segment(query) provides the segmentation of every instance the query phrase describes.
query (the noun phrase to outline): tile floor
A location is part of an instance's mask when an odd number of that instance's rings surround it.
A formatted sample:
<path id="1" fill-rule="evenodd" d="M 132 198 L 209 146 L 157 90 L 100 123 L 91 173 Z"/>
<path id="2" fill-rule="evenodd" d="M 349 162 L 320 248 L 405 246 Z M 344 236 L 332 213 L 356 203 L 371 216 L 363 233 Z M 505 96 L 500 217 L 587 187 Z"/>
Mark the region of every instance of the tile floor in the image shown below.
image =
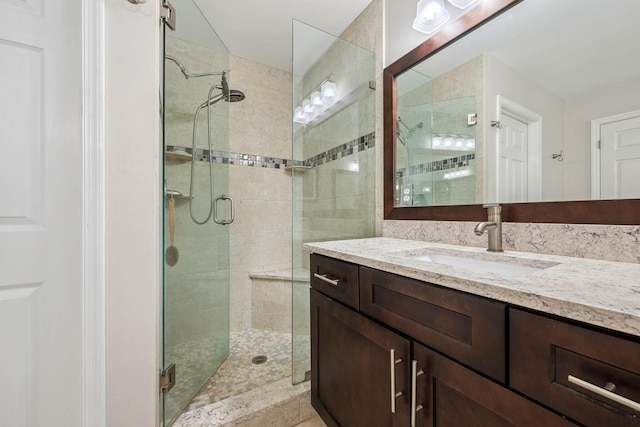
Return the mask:
<path id="1" fill-rule="evenodd" d="M 295 426 L 296 427 L 326 427 L 326 425 L 319 416 L 316 415 L 315 417 L 307 421 L 301 423 Z"/>

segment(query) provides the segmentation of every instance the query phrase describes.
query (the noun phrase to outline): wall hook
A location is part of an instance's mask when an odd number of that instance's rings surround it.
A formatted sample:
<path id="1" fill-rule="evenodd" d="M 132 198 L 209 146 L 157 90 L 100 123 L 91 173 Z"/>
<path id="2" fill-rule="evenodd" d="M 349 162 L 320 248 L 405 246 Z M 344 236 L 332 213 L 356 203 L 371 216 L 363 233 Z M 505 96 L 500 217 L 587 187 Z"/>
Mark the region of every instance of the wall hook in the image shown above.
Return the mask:
<path id="1" fill-rule="evenodd" d="M 491 127 L 499 129 L 502 129 L 502 125 L 500 121 L 491 121 L 490 123 Z"/>
<path id="2" fill-rule="evenodd" d="M 561 150 L 559 154 L 552 154 L 552 159 L 559 161 L 563 161 L 564 159 L 563 150 Z"/>

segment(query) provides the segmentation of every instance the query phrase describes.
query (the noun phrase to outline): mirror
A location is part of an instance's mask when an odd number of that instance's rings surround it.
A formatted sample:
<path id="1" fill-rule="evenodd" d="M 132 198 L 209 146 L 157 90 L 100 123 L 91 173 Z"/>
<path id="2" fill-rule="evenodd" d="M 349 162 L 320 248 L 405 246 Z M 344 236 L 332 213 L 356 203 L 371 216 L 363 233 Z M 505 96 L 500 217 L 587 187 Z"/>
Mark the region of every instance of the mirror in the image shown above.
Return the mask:
<path id="1" fill-rule="evenodd" d="M 483 3 L 385 69 L 385 219 L 415 219 L 470 220 L 483 219 L 486 214 L 478 203 L 500 202 L 509 221 L 638 224 L 630 212 L 620 212 L 637 206 L 640 188 L 640 58 L 637 53 L 639 34 L 633 22 L 621 22 L 640 14 L 640 3 L 630 0 L 608 2 L 577 0 L 534 0 L 517 1 L 502 0 Z M 612 142 L 597 144 L 604 136 L 626 147 L 624 157 L 610 147 L 617 145 Z M 592 210 L 618 210 L 599 216 Z M 628 199 L 591 201 L 597 199 Z"/>

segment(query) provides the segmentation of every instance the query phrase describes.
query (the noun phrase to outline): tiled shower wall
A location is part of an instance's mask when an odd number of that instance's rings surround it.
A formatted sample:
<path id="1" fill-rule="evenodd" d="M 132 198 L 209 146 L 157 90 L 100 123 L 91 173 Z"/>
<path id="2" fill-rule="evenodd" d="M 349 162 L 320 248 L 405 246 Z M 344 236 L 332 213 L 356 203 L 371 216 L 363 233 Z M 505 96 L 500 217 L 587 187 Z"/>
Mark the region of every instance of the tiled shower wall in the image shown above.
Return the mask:
<path id="1" fill-rule="evenodd" d="M 230 56 L 230 87 L 245 92 L 246 100 L 230 105 L 230 148 L 232 152 L 276 158 L 277 167 L 265 167 L 236 164 L 230 166 L 230 192 L 236 203 L 236 218 L 230 229 L 231 287 L 231 331 L 237 331 L 251 327 L 251 286 L 250 273 L 291 268 L 291 173 L 284 170 L 284 160 L 291 158 L 291 103 L 292 93 L 290 73 L 238 57 Z"/>

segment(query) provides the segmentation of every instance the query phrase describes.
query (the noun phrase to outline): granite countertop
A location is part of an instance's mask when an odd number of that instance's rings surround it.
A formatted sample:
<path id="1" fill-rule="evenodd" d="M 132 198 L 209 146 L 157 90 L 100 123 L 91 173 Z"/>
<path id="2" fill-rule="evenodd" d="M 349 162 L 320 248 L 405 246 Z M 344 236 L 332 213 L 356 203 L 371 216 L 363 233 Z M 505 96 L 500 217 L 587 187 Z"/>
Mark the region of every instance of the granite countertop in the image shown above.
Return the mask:
<path id="1" fill-rule="evenodd" d="M 363 239 L 312 243 L 304 244 L 305 251 L 319 254 L 478 295 L 501 301 L 630 334 L 640 337 L 640 264 L 626 263 L 509 251 L 501 253 L 490 253 L 482 248 L 450 245 L 379 237 Z M 421 260 L 415 257 L 425 254 L 453 255 L 483 261 L 504 261 L 508 264 L 534 268 L 529 271 L 509 275 L 479 270 L 473 267 L 461 267 Z"/>

